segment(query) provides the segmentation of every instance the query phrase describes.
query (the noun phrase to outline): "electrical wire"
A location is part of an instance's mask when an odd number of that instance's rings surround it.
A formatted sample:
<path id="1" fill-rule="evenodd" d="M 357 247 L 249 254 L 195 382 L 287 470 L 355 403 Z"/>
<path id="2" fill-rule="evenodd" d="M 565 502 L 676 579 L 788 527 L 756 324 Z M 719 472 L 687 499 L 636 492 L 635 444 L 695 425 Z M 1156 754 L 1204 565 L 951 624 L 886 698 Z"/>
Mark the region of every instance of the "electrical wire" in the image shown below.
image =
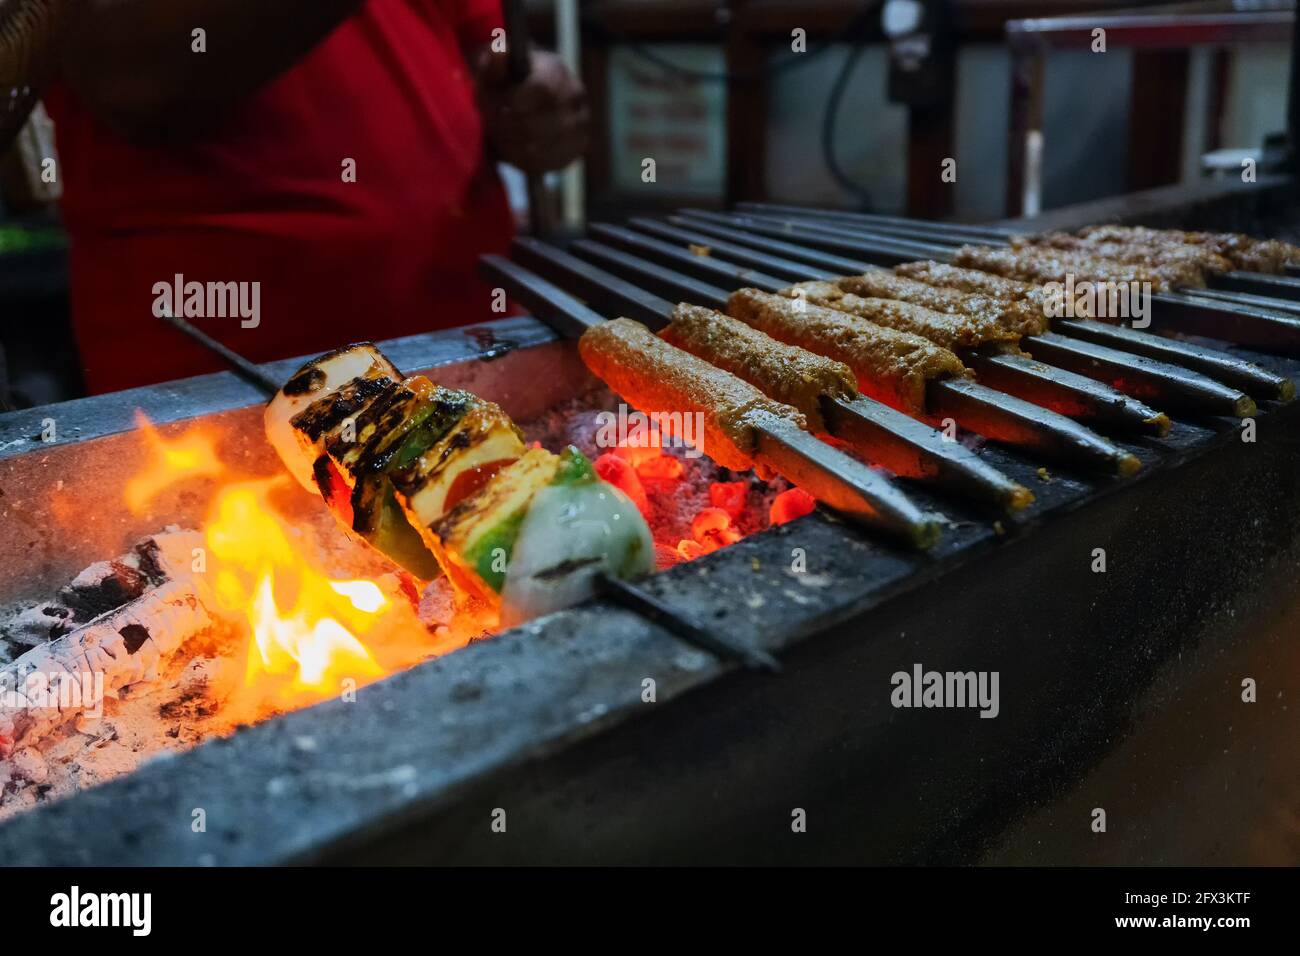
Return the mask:
<path id="1" fill-rule="evenodd" d="M 781 72 L 814 59 L 832 50 L 835 44 L 851 39 L 858 35 L 869 21 L 879 0 L 866 0 L 859 11 L 838 31 L 816 49 L 803 53 L 792 52 L 773 59 L 761 69 L 748 73 L 700 70 L 673 63 L 640 42 L 610 34 L 611 38 L 639 57 L 667 72 L 674 73 L 689 79 L 705 82 L 752 82 Z"/>
<path id="2" fill-rule="evenodd" d="M 610 38 L 624 46 L 637 56 L 666 72 L 701 82 L 751 82 L 781 73 L 796 65 L 804 64 L 833 49 L 837 43 L 856 40 L 834 82 L 823 113 L 820 140 L 823 163 L 836 185 L 856 198 L 860 211 L 871 211 L 873 205 L 869 189 L 855 181 L 844 171 L 835 155 L 835 145 L 839 108 L 853 71 L 864 48 L 860 35 L 877 9 L 879 0 L 867 0 L 845 26 L 817 49 L 804 53 L 790 53 L 772 59 L 763 69 L 747 74 L 716 71 L 698 70 L 673 63 L 639 42 L 605 32 Z"/>
<path id="3" fill-rule="evenodd" d="M 859 43 L 849 51 L 834 82 L 823 112 L 820 141 L 823 161 L 832 178 L 839 187 L 855 196 L 859 204 L 859 211 L 870 212 L 873 207 L 871 195 L 867 188 L 854 180 L 842 169 L 836 156 L 835 137 L 839 107 L 859 58 L 865 47 Z"/>

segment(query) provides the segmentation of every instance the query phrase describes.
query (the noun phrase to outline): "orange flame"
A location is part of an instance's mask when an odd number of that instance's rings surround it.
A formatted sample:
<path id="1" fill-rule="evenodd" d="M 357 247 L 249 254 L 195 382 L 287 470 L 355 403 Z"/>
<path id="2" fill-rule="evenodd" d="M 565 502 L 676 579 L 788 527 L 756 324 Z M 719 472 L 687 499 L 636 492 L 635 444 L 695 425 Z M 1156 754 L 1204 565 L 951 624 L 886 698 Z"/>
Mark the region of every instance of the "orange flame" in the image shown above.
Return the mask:
<path id="1" fill-rule="evenodd" d="M 379 581 L 333 579 L 307 561 L 293 542 L 293 532 L 267 498 L 273 489 L 288 482 L 277 478 L 232 484 L 220 490 L 205 530 L 206 545 L 217 564 L 216 595 L 225 611 L 245 618 L 252 638 L 245 668 L 245 685 L 250 702 L 277 707 L 300 706 L 370 682 L 392 669 L 376 659 L 370 646 L 376 636 L 412 635 L 400 655 L 402 664 L 413 663 L 429 653 L 428 637 L 394 577 L 386 593 Z"/>
<path id="2" fill-rule="evenodd" d="M 145 439 L 152 460 L 145 470 L 130 479 L 125 488 L 125 502 L 133 514 L 140 514 L 157 495 L 172 485 L 190 478 L 219 476 L 226 470 L 217 455 L 215 437 L 198 426 L 191 427 L 175 438 L 164 438 L 140 409 L 135 411 L 135 420 Z"/>
<path id="3" fill-rule="evenodd" d="M 369 683 L 385 674 L 463 645 L 472 636 L 458 627 L 456 633 L 440 631 L 437 639 L 423 626 L 399 576 L 385 573 L 374 580 L 332 576 L 309 560 L 315 546 L 270 500 L 275 489 L 291 485 L 284 477 L 256 480 L 231 480 L 216 490 L 204 527 L 205 562 L 194 570 L 209 583 L 218 613 L 246 624 L 249 637 L 242 689 L 227 706 L 234 720 L 255 719 L 271 712 L 306 705 Z M 175 438 L 163 438 L 143 414 L 136 415 L 150 454 L 146 470 L 126 483 L 125 498 L 132 511 L 139 514 L 163 489 L 192 478 L 224 476 L 227 470 L 216 454 L 217 436 L 203 426 L 192 427 Z"/>

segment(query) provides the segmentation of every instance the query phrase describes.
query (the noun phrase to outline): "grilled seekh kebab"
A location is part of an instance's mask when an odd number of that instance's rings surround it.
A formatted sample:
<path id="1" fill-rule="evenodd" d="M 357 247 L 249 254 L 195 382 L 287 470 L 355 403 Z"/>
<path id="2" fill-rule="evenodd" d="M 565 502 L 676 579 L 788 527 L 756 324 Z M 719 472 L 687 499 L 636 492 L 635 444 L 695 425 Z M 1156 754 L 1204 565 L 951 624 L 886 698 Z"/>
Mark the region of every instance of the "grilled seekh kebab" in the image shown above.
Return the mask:
<path id="1" fill-rule="evenodd" d="M 971 245 L 964 245 L 953 251 L 952 261 L 956 265 L 978 269 L 1011 278 L 1039 282 L 1061 281 L 1067 274 L 1074 274 L 1076 281 L 1128 283 L 1149 283 L 1152 291 L 1163 292 L 1177 287 L 1202 288 L 1206 285 L 1204 273 L 1196 266 L 1186 263 L 1167 263 L 1143 264 L 1120 262 L 1077 251 L 1034 247 L 1019 248 Z"/>
<path id="2" fill-rule="evenodd" d="M 1056 249 L 1079 253 L 1123 263 L 1134 263 L 1140 265 L 1155 265 L 1166 263 L 1186 264 L 1211 274 L 1227 272 L 1234 268 L 1233 261 L 1215 251 L 1212 247 L 1169 243 L 1130 242 L 1111 239 L 1085 238 L 1065 232 L 1050 232 L 1031 236 L 1012 236 L 1009 241 L 1013 249 Z"/>
<path id="3" fill-rule="evenodd" d="M 935 287 L 881 270 L 842 278 L 835 282 L 814 281 L 795 284 L 780 294 L 804 298 L 817 305 L 856 315 L 874 323 L 898 328 L 897 312 L 906 308 L 908 330 L 957 352 L 984 384 L 1083 421 L 1103 423 L 1128 431 L 1166 435 L 1172 425 L 1166 415 L 1119 391 L 1108 382 L 1098 382 L 1063 368 L 1044 366 L 1019 349 L 1023 329 L 1031 328 L 1037 333 L 1045 332 L 1046 319 L 1026 302 L 1002 300 Z M 953 323 L 960 323 L 961 336 L 952 335 Z"/>
<path id="4" fill-rule="evenodd" d="M 1246 416 L 1256 411 L 1253 400 L 1234 383 L 1246 378 L 1255 389 L 1272 398 L 1285 380 L 1241 360 L 1204 347 L 1186 347 L 1137 331 L 1112 332 L 1111 327 L 1086 319 L 1058 324 L 1056 332 L 1047 331 L 1049 316 L 1020 300 L 935 288 L 916 279 L 879 270 L 841 278 L 835 283 L 800 283 L 792 292 L 813 297 L 820 304 L 860 314 L 876 322 L 881 300 L 860 297 L 856 292 L 892 297 L 929 308 L 920 308 L 921 333 L 938 342 L 943 331 L 932 310 L 1000 324 L 1003 328 L 1026 334 L 1014 344 L 987 337 L 986 347 L 964 357 L 985 382 L 1032 401 L 1043 402 L 1074 417 L 1162 435 L 1171 427 L 1167 417 L 1146 405 L 1146 401 L 1189 413 Z M 1059 333 L 1084 329 L 1084 342 Z M 1212 373 L 1222 373 L 1235 384 L 1225 385 Z M 1090 392 L 1079 375 L 1096 382 Z M 1192 358 L 1192 362 L 1169 362 L 1178 357 Z M 1147 348 L 1124 348 L 1136 344 Z"/>
<path id="5" fill-rule="evenodd" d="M 854 372 L 863 393 L 930 422 L 949 417 L 969 431 L 1048 456 L 1126 475 L 1140 468 L 1138 459 L 1086 428 L 1057 413 L 975 383 L 957 355 L 920 336 L 875 324 L 858 316 L 809 303 L 804 299 L 742 288 L 729 296 L 728 314 L 776 339 L 843 362 Z"/>
<path id="6" fill-rule="evenodd" d="M 628 579 L 653 570 L 653 543 L 644 519 L 626 496 L 598 478 L 583 455 L 571 447 L 558 456 L 542 448 L 525 449 L 519 430 L 501 408 L 468 392 L 441 387 L 422 376 L 404 377 L 375 346 L 365 343 L 334 351 L 304 365 L 271 400 L 264 415 L 267 437 L 299 484 L 320 494 L 336 517 L 365 541 L 422 580 L 435 577 L 442 568 L 459 593 L 500 611 L 507 624 L 590 597 L 597 572 Z"/>
<path id="7" fill-rule="evenodd" d="M 865 434 L 871 423 L 899 413 L 861 397 L 853 371 L 844 363 L 780 341 L 734 318 L 707 307 L 678 304 L 673 311 L 673 321 L 659 334 L 664 340 L 750 383 L 774 400 L 784 403 L 803 413 L 810 431 L 834 436 L 850 444 L 872 449 L 871 461 L 900 475 L 932 481 L 993 503 L 1012 513 L 1033 502 L 1032 493 L 987 464 L 963 446 L 949 441 L 942 455 L 918 456 L 916 444 L 933 446 L 946 440 L 923 423 L 911 422 L 914 445 L 888 441 L 879 426 Z M 888 422 L 891 431 L 901 426 L 891 418 Z"/>
<path id="8" fill-rule="evenodd" d="M 918 333 L 949 349 L 961 349 L 976 372 L 986 363 L 997 364 L 1001 390 L 1088 422 L 1101 422 L 1130 431 L 1160 434 L 1170 427 L 1167 418 L 1104 381 L 1051 366 L 1016 350 L 1015 341 L 1024 331 L 1037 331 L 1045 325 L 1041 310 L 1017 301 L 1000 308 L 986 300 L 972 300 L 969 308 L 925 308 L 938 304 L 932 299 L 957 296 L 877 270 L 871 274 L 917 289 L 921 295 L 904 296 L 894 289 L 877 290 L 868 302 L 850 294 L 841 302 L 821 301 L 817 303 L 858 312 L 877 324 Z M 641 229 L 663 237 L 654 239 L 617 227 L 593 225 L 590 231 L 627 252 L 585 240 L 573 243 L 573 252 L 638 282 L 697 303 L 725 309 L 727 292 L 662 266 L 665 262 L 711 281 L 721 280 L 728 289 L 755 287 L 772 293 L 788 288 L 775 274 L 791 278 L 810 273 L 809 278 L 833 280 L 837 277 L 791 260 L 752 251 L 748 254 L 731 242 L 719 244 L 724 258 L 688 253 L 661 240 L 709 243 L 711 236 L 683 235 L 681 230 L 634 221 Z M 1189 376 L 1179 370 L 1169 370 L 1162 376 L 1151 376 L 1151 368 L 1134 370 L 1166 387 L 1188 384 L 1198 410 L 1234 409 L 1233 397 L 1215 383 L 1185 381 Z M 1101 356 L 1096 346 L 1078 342 L 1071 357 L 1089 364 L 1101 358 L 1141 365 L 1120 355 Z M 828 290 L 838 298 L 843 293 L 831 286 L 813 286 L 808 288 Z M 982 346 L 977 352 L 964 351 L 969 346 Z M 871 269 L 865 264 L 856 264 L 858 271 Z M 640 254 L 653 259 L 655 264 L 639 258 Z M 753 272 L 751 267 L 775 273 Z"/>
<path id="9" fill-rule="evenodd" d="M 780 474 L 831 507 L 868 526 L 887 531 L 915 547 L 929 548 L 940 536 L 940 517 L 922 511 L 898 488 L 877 473 L 806 433 L 807 419 L 793 407 L 771 399 L 745 381 L 661 339 L 636 320 L 621 318 L 588 327 L 579 340 L 579 353 L 590 370 L 630 404 L 646 413 L 701 414 L 703 421 L 703 451 L 721 466 L 740 471 L 753 469 L 761 475 Z"/>
<path id="10" fill-rule="evenodd" d="M 913 417 L 859 393 L 851 371 L 841 370 L 838 375 L 808 370 L 807 375 L 827 385 L 817 410 L 831 435 L 852 445 L 868 462 L 884 466 L 899 476 L 916 479 L 976 500 L 1016 511 L 1024 499 L 1015 483 L 965 447 Z M 589 328 L 602 324 L 605 318 L 571 296 L 562 289 L 517 262 L 490 255 L 479 264 L 486 278 L 507 288 L 513 298 L 566 337 L 577 339 Z M 656 325 L 693 314 L 693 306 L 675 305 L 648 293 L 635 291 L 626 283 L 611 283 L 612 276 L 557 249 L 533 243 L 531 258 L 547 271 L 570 276 L 575 270 L 583 275 L 588 289 L 604 300 L 609 309 L 632 307 Z M 767 384 L 758 377 L 761 371 L 789 360 L 792 367 L 801 367 L 795 350 L 767 337 L 762 337 L 764 362 L 743 354 L 734 356 L 736 366 L 716 363 L 762 389 Z M 765 389 L 772 398 L 809 410 L 808 401 L 791 401 L 800 387 L 791 383 L 778 392 Z M 726 293 L 710 289 L 708 299 L 726 306 Z M 785 383 L 789 376 L 783 369 L 771 372 L 772 380 Z M 830 360 L 799 350 L 798 356 L 823 362 Z M 789 351 L 773 356 L 774 347 Z M 753 377 L 740 370 L 752 366 Z M 846 394 L 834 385 L 837 378 Z M 608 294 L 621 289 L 617 297 Z"/>
<path id="11" fill-rule="evenodd" d="M 1087 318 L 1053 319 L 1052 323 L 1057 330 L 1067 332 L 1072 338 L 1195 370 L 1258 399 L 1289 401 L 1295 397 L 1294 383 L 1253 363 L 1216 349 Z M 894 268 L 894 274 L 951 292 L 987 297 L 1002 302 L 1023 302 L 1047 315 L 1051 307 L 1043 288 L 1026 281 L 933 261 L 920 261 L 900 264 Z M 1000 368 L 980 369 L 992 376 L 1005 375 L 1012 362 L 999 358 L 992 361 Z M 1069 364 L 1070 358 L 1053 355 L 1054 364 Z M 1122 375 L 1124 368 L 1115 368 Z"/>
<path id="12" fill-rule="evenodd" d="M 1142 245 L 1161 250 L 1177 249 L 1190 246 L 1205 249 L 1228 260 L 1233 268 L 1245 271 L 1279 274 L 1287 263 L 1300 261 L 1300 247 L 1280 240 L 1261 240 L 1242 234 L 1168 230 L 1110 225 L 1089 227 L 1079 231 L 1078 236 L 1091 243 L 1113 243 L 1127 246 Z"/>

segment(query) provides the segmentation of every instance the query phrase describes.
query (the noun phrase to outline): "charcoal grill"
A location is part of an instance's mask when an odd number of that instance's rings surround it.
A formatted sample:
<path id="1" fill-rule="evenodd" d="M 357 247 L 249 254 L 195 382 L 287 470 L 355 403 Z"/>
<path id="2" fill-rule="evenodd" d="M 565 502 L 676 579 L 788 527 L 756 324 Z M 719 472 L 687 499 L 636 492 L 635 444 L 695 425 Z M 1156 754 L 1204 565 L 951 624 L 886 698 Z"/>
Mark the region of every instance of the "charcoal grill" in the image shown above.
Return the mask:
<path id="1" fill-rule="evenodd" d="M 909 483 L 909 496 L 950 520 L 942 541 L 931 553 L 910 552 L 822 510 L 651 578 L 646 590 L 709 627 L 777 655 L 785 670 L 777 677 L 749 672 L 685 644 L 643 616 L 599 601 L 536 621 L 364 688 L 356 703 L 332 702 L 280 716 L 0 825 L 0 858 L 10 863 L 245 864 L 304 862 L 947 862 L 975 860 L 1013 818 L 1072 783 L 1126 726 L 1133 701 L 1168 660 L 1295 587 L 1300 546 L 1299 406 L 1261 400 L 1254 443 L 1242 442 L 1236 419 L 1177 415 L 1168 436 L 1112 436 L 1144 466 L 1129 479 L 1052 465 L 990 442 L 979 457 L 1035 492 L 1036 502 L 1014 517 L 994 517 L 976 503 Z M 221 423 L 251 472 L 276 467 L 261 437 L 259 392 L 225 373 L 0 417 L 0 483 L 7 532 L 0 546 L 0 594 L 8 601 L 48 593 L 81 568 L 158 527 L 156 514 L 132 520 L 94 503 L 117 500 L 115 484 L 143 452 L 130 415 L 137 406 L 163 425 L 202 418 Z M 849 224 L 852 237 L 781 228 L 782 238 L 763 235 L 752 212 L 724 221 L 691 214 L 658 225 L 634 221 L 632 235 L 673 242 L 672 228 L 714 236 L 710 257 L 671 255 L 606 229 L 572 251 L 600 264 L 570 290 L 607 315 L 658 294 L 712 303 L 719 287 L 763 279 L 779 258 L 830 275 L 941 251 L 929 226 L 905 235 Z M 551 323 L 520 317 L 381 344 L 397 364 L 498 401 L 515 419 L 527 419 L 593 385 L 568 339 L 577 299 L 505 266 L 518 296 Z M 1198 332 L 1220 331 L 1214 345 L 1294 382 L 1300 375 L 1282 302 L 1237 306 L 1230 290 L 1212 305 L 1197 305 Z M 890 705 L 891 675 L 921 663 L 926 669 L 1000 672 L 1000 716 L 982 721 L 973 710 L 899 710 Z M 191 492 L 161 504 L 172 522 L 197 521 L 206 501 Z M 1269 330 L 1264 351 L 1234 345 L 1235 322 Z M 633 286 L 611 294 L 604 266 Z M 56 537 L 70 503 L 82 519 Z M 1094 548 L 1106 549 L 1108 571 L 1093 572 Z M 57 422 L 58 441 L 38 440 L 47 419 Z M 204 835 L 189 826 L 199 806 L 209 822 Z M 807 813 L 807 832 L 791 829 L 794 811 Z M 297 360 L 264 368 L 283 379 Z M 655 702 L 642 699 L 647 677 L 657 682 Z M 1274 677 L 1292 697 L 1296 674 Z"/>

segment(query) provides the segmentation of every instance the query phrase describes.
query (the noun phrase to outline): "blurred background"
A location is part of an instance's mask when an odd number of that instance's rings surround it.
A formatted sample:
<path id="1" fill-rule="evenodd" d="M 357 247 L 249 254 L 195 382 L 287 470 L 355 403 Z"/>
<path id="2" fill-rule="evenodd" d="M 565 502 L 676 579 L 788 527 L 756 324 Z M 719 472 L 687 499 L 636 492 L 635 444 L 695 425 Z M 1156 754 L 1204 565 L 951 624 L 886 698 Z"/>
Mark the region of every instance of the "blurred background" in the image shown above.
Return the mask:
<path id="1" fill-rule="evenodd" d="M 564 55 L 586 84 L 592 111 L 592 144 L 583 162 L 546 176 L 546 203 L 563 233 L 578 234 L 587 221 L 764 200 L 970 222 L 1038 217 L 1074 205 L 1160 188 L 1199 192 L 1278 175 L 1286 166 L 1293 2 L 1220 2 L 1162 5 L 1102 0 L 606 0 L 529 0 L 525 8 L 533 40 Z M 5 350 L 0 395 L 12 408 L 80 395 L 79 364 L 69 327 L 65 248 L 58 210 L 59 184 L 42 181 L 42 159 L 57 151 L 57 131 L 38 102 L 0 163 L 0 342 Z M 516 215 L 523 224 L 527 193 L 521 173 L 502 167 Z M 642 160 L 655 156 L 655 189 L 645 188 Z"/>

